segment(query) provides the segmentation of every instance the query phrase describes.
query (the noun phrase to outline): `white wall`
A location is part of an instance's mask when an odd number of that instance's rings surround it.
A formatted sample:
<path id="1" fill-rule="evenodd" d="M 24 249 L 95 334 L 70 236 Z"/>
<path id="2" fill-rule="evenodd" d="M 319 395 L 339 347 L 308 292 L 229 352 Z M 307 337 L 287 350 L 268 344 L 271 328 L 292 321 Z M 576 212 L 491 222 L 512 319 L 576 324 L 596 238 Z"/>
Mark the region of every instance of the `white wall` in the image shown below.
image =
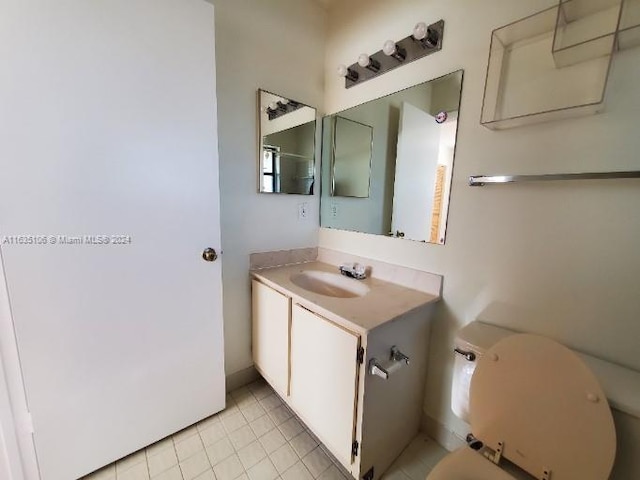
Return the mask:
<path id="1" fill-rule="evenodd" d="M 255 0 L 211 0 L 215 6 L 217 79 L 221 196 L 221 215 L 226 367 L 227 374 L 235 373 L 252 365 L 251 359 L 249 257 L 250 252 L 314 246 L 317 242 L 319 196 L 257 194 L 257 164 L 258 146 L 256 92 L 259 87 L 317 108 L 321 107 L 323 96 L 323 71 L 325 12 L 312 0 L 271 0 L 267 2 Z M 298 221 L 298 205 L 308 201 L 310 215 L 306 221 Z"/>
<path id="2" fill-rule="evenodd" d="M 640 296 L 638 288 L 640 273 L 640 186 L 636 180 L 588 181 L 473 188 L 467 186 L 467 177 L 474 174 L 539 173 L 640 169 L 640 137 L 637 133 L 640 108 L 640 48 L 618 53 L 610 76 L 605 113 L 594 116 L 497 132 L 484 129 L 479 122 L 491 30 L 557 3 L 553 0 L 486 0 L 461 0 L 454 2 L 430 0 L 356 0 L 336 3 L 329 13 L 325 68 L 326 72 L 325 111 L 332 113 L 463 67 L 465 73 L 446 244 L 441 246 L 321 228 L 320 246 L 407 266 L 444 275 L 444 296 L 434 321 L 425 406 L 426 414 L 463 435 L 467 430 L 450 411 L 450 389 L 453 358 L 451 353 L 453 337 L 461 326 L 479 317 L 497 324 L 547 335 L 568 345 L 639 370 L 640 358 L 637 353 L 640 334 Z M 336 64 L 351 64 L 361 52 L 376 52 L 388 38 L 399 39 L 409 34 L 416 21 L 434 22 L 442 18 L 446 21 L 444 50 L 348 90 L 335 74 Z"/>

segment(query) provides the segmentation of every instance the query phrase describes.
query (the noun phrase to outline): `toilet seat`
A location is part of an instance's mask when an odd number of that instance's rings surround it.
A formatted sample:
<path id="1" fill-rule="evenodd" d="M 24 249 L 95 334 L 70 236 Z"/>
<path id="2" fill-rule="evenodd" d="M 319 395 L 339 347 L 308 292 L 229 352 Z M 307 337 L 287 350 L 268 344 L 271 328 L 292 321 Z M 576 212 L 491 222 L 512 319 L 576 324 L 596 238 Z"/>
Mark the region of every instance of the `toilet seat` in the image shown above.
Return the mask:
<path id="1" fill-rule="evenodd" d="M 465 446 L 448 455 L 436 465 L 428 476 L 428 480 L 514 480 L 515 478 L 487 459 L 477 452 Z"/>
<path id="2" fill-rule="evenodd" d="M 604 480 L 608 478 L 615 458 L 616 440 L 612 415 L 604 393 L 592 373 L 574 352 L 554 341 L 544 337 L 528 334 L 518 334 L 500 340 L 481 357 L 471 381 L 470 400 L 470 422 L 473 435 L 494 451 L 501 450 L 501 455 L 537 479 L 549 478 L 556 480 Z M 444 458 L 427 478 L 431 480 L 443 479 L 456 480 L 514 479 L 495 464 L 466 446 Z"/>

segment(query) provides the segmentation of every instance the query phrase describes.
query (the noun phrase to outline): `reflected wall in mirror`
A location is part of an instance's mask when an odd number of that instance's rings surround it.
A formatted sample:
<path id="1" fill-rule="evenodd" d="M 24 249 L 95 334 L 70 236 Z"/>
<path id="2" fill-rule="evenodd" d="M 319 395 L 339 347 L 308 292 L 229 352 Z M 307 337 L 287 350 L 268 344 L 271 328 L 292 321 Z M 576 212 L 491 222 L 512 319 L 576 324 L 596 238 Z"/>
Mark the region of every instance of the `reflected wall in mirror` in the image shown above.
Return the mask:
<path id="1" fill-rule="evenodd" d="M 373 132 L 372 127 L 337 115 L 333 120 L 333 141 L 332 196 L 356 197 L 365 198 L 369 197 L 370 181 L 370 170 L 372 150 Z"/>
<path id="2" fill-rule="evenodd" d="M 447 75 L 363 104 L 327 117 L 323 118 L 321 222 L 322 227 L 356 231 L 373 234 L 390 235 L 402 238 L 439 244 L 444 244 L 457 130 L 463 71 L 459 70 Z M 353 178 L 344 178 L 349 170 L 342 169 L 337 176 L 335 167 L 339 161 L 336 148 L 340 140 L 336 124 L 343 119 L 370 127 L 372 134 L 370 145 L 370 167 L 365 174 L 362 168 L 354 169 Z M 369 184 L 369 194 L 365 196 L 341 196 L 338 189 L 333 188 L 335 184 L 350 184 Z"/>
<path id="3" fill-rule="evenodd" d="M 258 156 L 258 191 L 262 193 L 283 193 L 309 195 L 313 194 L 315 167 L 315 153 L 316 109 L 290 99 L 259 89 L 258 94 L 259 134 L 260 142 Z"/>

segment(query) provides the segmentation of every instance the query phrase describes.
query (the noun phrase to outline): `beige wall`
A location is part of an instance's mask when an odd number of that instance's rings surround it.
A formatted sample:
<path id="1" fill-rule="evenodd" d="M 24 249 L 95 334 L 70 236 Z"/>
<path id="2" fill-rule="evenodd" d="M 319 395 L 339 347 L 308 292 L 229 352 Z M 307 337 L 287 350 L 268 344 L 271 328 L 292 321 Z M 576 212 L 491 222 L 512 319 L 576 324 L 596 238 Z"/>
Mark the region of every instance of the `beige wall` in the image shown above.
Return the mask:
<path id="1" fill-rule="evenodd" d="M 553 0 L 460 0 L 456 1 L 416 0 L 354 0 L 336 3 L 329 13 L 325 66 L 325 112 L 332 113 L 463 67 L 465 72 L 446 246 L 441 246 L 327 229 L 320 230 L 320 246 L 331 248 L 444 275 L 444 298 L 439 307 L 433 327 L 425 413 L 462 435 L 467 430 L 449 409 L 453 357 L 451 352 L 454 333 L 463 325 L 479 317 L 497 324 L 547 335 L 576 348 L 639 370 L 638 339 L 640 335 L 640 185 L 634 180 L 589 181 L 474 188 L 466 186 L 469 174 L 540 173 L 640 169 L 640 136 L 637 129 L 640 116 L 640 48 L 618 53 L 610 78 L 604 114 L 498 132 L 485 129 L 479 122 L 491 30 L 557 3 Z M 445 19 L 444 50 L 347 91 L 335 73 L 337 64 L 352 64 L 360 52 L 377 52 L 385 40 L 404 38 L 418 21 L 430 22 Z"/>
<path id="2" fill-rule="evenodd" d="M 226 373 L 231 374 L 251 366 L 249 253 L 254 252 L 313 246 L 317 243 L 319 196 L 257 194 L 258 117 L 256 111 L 257 89 L 261 88 L 316 107 L 321 107 L 323 96 L 323 63 L 326 13 L 314 2 L 295 0 L 209 0 L 215 5 L 218 114 L 220 165 L 221 218 L 224 304 Z M 309 203 L 309 219 L 298 221 L 298 205 L 301 201 Z"/>

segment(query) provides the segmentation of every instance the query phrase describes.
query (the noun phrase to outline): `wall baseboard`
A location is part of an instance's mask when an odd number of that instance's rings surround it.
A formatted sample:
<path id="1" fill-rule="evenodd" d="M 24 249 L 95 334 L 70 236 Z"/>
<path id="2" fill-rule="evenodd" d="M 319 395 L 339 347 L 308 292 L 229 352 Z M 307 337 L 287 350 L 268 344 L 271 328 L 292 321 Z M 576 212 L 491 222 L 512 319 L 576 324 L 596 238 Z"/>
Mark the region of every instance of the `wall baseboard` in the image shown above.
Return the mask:
<path id="1" fill-rule="evenodd" d="M 242 387 L 260 378 L 261 377 L 253 365 L 249 367 L 244 369 L 226 376 L 226 391 L 227 393 Z"/>
<path id="2" fill-rule="evenodd" d="M 448 429 L 441 423 L 429 416 L 423 413 L 421 425 L 421 430 L 443 447 L 449 451 L 453 451 L 461 447 L 466 445 L 466 441 Z"/>

